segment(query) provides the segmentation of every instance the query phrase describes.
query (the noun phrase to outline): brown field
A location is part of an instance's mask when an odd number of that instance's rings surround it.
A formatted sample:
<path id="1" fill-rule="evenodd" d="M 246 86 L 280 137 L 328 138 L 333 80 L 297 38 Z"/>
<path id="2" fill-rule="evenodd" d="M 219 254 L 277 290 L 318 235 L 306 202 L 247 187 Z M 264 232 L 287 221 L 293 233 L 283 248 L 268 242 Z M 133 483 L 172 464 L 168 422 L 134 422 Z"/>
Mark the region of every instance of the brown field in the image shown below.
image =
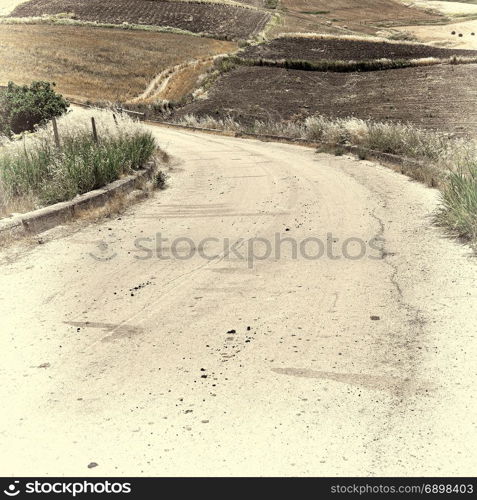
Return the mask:
<path id="1" fill-rule="evenodd" d="M 261 58 L 274 60 L 289 59 L 313 61 L 328 60 L 366 60 L 386 58 L 393 59 L 413 59 L 433 57 L 438 58 L 448 58 L 454 55 L 461 56 L 477 56 L 477 51 L 472 51 L 440 48 L 422 44 L 394 43 L 379 41 L 370 41 L 362 39 L 342 39 L 326 37 L 319 38 L 287 37 L 280 37 L 270 42 L 248 47 L 239 54 L 245 58 Z"/>
<path id="2" fill-rule="evenodd" d="M 191 113 L 199 116 L 210 115 L 217 118 L 229 115 L 240 121 L 250 122 L 257 120 L 303 119 L 312 114 L 322 114 L 329 117 L 345 117 L 354 116 L 362 119 L 404 121 L 427 129 L 442 130 L 459 134 L 477 135 L 477 88 L 474 77 L 477 70 L 477 64 L 456 66 L 444 65 L 358 73 L 329 73 L 257 67 L 240 67 L 222 76 L 210 91 L 208 99 L 194 102 L 176 112 L 177 118 Z"/>
<path id="3" fill-rule="evenodd" d="M 55 81 L 60 92 L 71 98 L 82 100 L 100 100 L 123 101 L 141 94 L 156 75 L 166 68 L 194 59 L 235 50 L 236 44 L 230 42 L 177 34 L 119 30 L 103 28 L 63 26 L 33 25 L 0 25 L 0 85 L 5 84 L 10 80 L 23 84 L 29 83 L 33 80 Z"/>
<path id="4" fill-rule="evenodd" d="M 44 15 L 55 15 L 65 13 L 72 14 L 75 19 L 115 24 L 127 23 L 145 25 L 165 26 L 182 29 L 196 33 L 203 33 L 230 39 L 247 39 L 254 36 L 264 29 L 270 17 L 268 13 L 247 8 L 215 3 L 180 2 L 157 0 L 31 0 L 20 5 L 11 13 L 11 17 L 34 17 Z"/>
<path id="5" fill-rule="evenodd" d="M 285 13 L 284 23 L 274 29 L 274 33 L 283 32 L 336 32 L 347 30 L 369 33 L 375 33 L 379 26 L 391 26 L 429 23 L 440 19 L 441 15 L 426 12 L 421 9 L 408 7 L 398 0 L 336 0 L 332 1 L 326 0 L 281 0 L 280 4 Z"/>

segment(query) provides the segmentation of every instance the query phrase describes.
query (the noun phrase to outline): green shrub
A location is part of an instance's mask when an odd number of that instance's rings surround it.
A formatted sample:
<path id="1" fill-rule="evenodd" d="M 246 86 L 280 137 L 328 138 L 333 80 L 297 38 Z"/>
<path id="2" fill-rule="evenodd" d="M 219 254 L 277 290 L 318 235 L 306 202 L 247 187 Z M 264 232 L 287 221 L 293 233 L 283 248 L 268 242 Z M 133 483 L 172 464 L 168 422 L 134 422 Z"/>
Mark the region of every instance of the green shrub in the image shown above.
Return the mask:
<path id="1" fill-rule="evenodd" d="M 52 118 L 64 114 L 69 106 L 69 103 L 60 95 L 53 90 L 54 84 L 42 81 L 35 81 L 30 86 L 26 85 L 20 86 L 10 82 L 6 88 L 0 91 L 0 134 L 9 136 L 26 131 L 33 131 L 35 126 L 44 124 Z"/>

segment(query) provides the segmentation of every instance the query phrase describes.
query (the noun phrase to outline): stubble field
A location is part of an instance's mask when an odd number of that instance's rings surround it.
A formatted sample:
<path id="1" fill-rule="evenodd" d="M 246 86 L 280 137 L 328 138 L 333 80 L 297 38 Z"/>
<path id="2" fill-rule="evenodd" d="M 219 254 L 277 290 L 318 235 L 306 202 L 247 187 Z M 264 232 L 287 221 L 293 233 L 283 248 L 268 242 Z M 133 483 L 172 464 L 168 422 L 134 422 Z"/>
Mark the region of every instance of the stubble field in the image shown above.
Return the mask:
<path id="1" fill-rule="evenodd" d="M 69 97 L 79 100 L 99 100 L 124 101 L 135 97 L 143 92 L 151 80 L 164 69 L 190 60 L 234 50 L 237 46 L 232 42 L 168 33 L 118 30 L 80 26 L 18 25 L 0 25 L 0 85 L 12 80 L 19 84 L 27 84 L 34 80 L 45 80 L 57 82 L 57 90 Z"/>

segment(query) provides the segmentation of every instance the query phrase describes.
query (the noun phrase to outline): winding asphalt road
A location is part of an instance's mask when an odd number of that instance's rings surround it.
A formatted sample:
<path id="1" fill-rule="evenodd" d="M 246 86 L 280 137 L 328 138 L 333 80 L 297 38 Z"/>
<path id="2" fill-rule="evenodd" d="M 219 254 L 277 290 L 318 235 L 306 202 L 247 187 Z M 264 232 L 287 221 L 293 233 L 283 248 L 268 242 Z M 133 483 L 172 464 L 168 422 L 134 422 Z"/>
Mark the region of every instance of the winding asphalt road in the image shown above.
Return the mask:
<path id="1" fill-rule="evenodd" d="M 129 208 L 122 215 L 93 224 L 75 223 L 37 239 L 4 249 L 0 254 L 1 389 L 1 473 L 7 475 L 476 475 L 477 412 L 476 263 L 467 247 L 449 239 L 431 221 L 438 202 L 438 193 L 390 170 L 367 161 L 314 153 L 314 149 L 155 127 L 158 142 L 176 158 L 168 188 Z"/>

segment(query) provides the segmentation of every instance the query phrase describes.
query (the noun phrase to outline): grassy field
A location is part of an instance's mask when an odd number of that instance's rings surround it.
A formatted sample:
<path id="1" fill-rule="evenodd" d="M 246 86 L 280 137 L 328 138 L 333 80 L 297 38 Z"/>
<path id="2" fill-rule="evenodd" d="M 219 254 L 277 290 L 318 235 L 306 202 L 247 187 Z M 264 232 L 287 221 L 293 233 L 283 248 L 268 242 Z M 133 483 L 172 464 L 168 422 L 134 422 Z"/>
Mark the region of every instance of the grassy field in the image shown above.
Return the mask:
<path id="1" fill-rule="evenodd" d="M 12 80 L 19 84 L 27 84 L 34 80 L 47 80 L 56 82 L 58 91 L 68 97 L 80 100 L 99 100 L 124 101 L 135 97 L 143 92 L 154 77 L 166 68 L 194 59 L 234 50 L 237 46 L 232 42 L 174 34 L 119 30 L 104 28 L 38 25 L 0 25 L 0 85 Z"/>
<path id="2" fill-rule="evenodd" d="M 193 93 L 196 89 L 200 87 L 202 77 L 214 66 L 213 58 L 204 58 L 206 59 L 197 60 L 192 63 L 176 69 L 170 76 L 164 86 L 157 93 L 152 93 L 149 99 L 144 99 L 143 102 L 154 102 L 154 100 L 165 100 L 175 102 L 179 101 L 183 98 Z"/>

